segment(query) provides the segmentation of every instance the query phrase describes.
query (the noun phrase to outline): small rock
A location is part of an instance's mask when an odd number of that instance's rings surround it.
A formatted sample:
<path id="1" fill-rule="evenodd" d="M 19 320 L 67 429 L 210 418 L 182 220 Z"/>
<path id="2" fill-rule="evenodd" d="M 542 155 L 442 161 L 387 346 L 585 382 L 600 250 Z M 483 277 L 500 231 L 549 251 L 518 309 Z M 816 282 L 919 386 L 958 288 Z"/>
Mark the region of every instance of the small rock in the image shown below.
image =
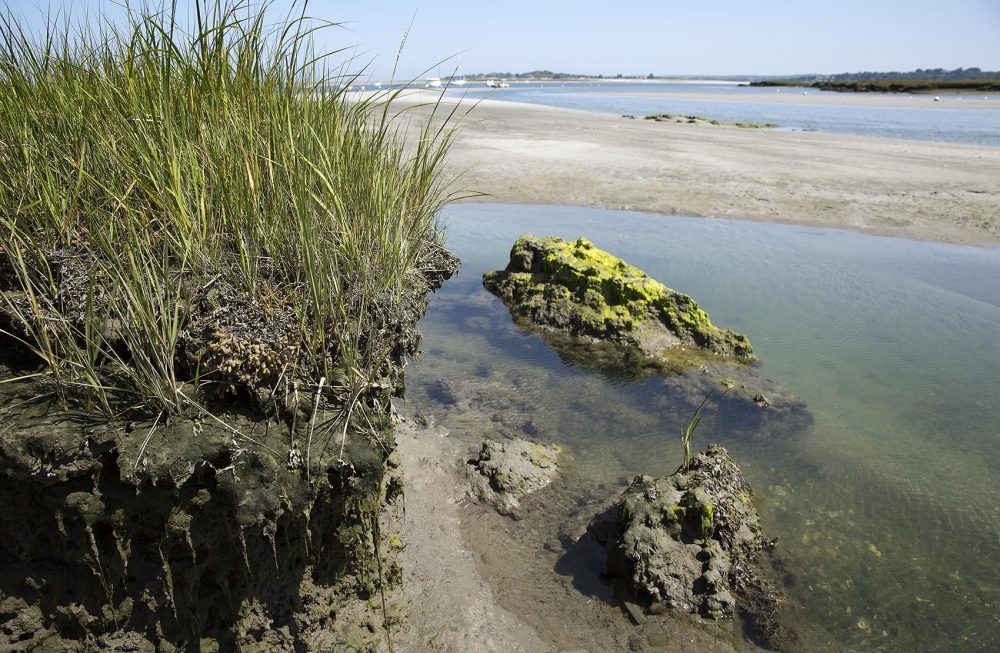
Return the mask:
<path id="1" fill-rule="evenodd" d="M 547 446 L 516 438 L 507 442 L 485 441 L 477 458 L 470 460 L 467 467 L 470 483 L 470 494 L 475 498 L 494 507 L 503 515 L 516 516 L 520 507 L 520 502 L 523 497 L 548 485 L 558 472 L 559 447 Z"/>

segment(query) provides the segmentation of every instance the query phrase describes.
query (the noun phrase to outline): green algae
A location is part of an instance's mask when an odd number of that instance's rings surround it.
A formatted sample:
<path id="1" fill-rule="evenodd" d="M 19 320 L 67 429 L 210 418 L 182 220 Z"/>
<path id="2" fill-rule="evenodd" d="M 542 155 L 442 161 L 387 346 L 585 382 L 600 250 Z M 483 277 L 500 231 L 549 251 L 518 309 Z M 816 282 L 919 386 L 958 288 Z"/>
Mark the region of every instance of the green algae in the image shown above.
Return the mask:
<path id="1" fill-rule="evenodd" d="M 714 508 L 709 495 L 703 488 L 698 487 L 687 492 L 682 499 L 685 519 L 690 531 L 694 536 L 706 541 L 711 537 L 714 529 Z"/>
<path id="2" fill-rule="evenodd" d="M 484 285 L 504 300 L 514 314 L 574 336 L 583 336 L 639 347 L 651 356 L 663 355 L 668 350 L 689 345 L 717 354 L 744 360 L 753 360 L 752 348 L 746 336 L 716 327 L 706 312 L 689 296 L 672 289 L 621 259 L 599 248 L 584 238 L 568 241 L 554 237 L 538 237 L 528 234 L 519 237 L 511 250 L 510 262 L 505 270 L 485 273 Z"/>
<path id="3" fill-rule="evenodd" d="M 529 443 L 528 452 L 530 462 L 534 465 L 541 468 L 547 468 L 555 465 L 561 450 L 557 445 L 547 446 L 543 446 L 536 443 Z"/>

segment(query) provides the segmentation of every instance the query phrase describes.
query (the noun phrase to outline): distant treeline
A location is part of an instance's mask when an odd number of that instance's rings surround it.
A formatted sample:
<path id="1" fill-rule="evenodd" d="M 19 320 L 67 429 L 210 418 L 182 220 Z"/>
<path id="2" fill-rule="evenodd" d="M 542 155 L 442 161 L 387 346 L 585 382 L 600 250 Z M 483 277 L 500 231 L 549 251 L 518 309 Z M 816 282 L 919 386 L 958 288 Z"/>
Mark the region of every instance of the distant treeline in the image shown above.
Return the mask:
<path id="1" fill-rule="evenodd" d="M 590 75 L 556 72 L 548 70 L 535 70 L 523 73 L 501 72 L 478 73 L 465 75 L 466 79 L 485 79 L 490 78 L 513 79 L 576 79 L 597 77 Z"/>
<path id="2" fill-rule="evenodd" d="M 927 92 L 939 90 L 990 91 L 1000 91 L 1000 71 L 984 71 L 978 68 L 961 68 L 950 70 L 939 69 L 919 69 L 909 72 L 869 72 L 847 73 L 826 76 L 814 75 L 805 75 L 779 79 L 768 79 L 751 82 L 750 86 L 795 86 L 816 88 L 822 90 L 853 92 L 896 92 L 900 93 Z"/>
<path id="3" fill-rule="evenodd" d="M 937 90 L 980 91 L 1000 92 L 1000 74 L 996 78 L 977 80 L 925 80 L 903 81 L 854 81 L 818 82 L 814 85 L 822 90 L 853 92 L 883 92 L 910 93 L 929 92 Z"/>
<path id="4" fill-rule="evenodd" d="M 904 80 L 852 81 L 816 81 L 812 82 L 792 80 L 767 80 L 751 82 L 749 86 L 790 86 L 814 88 L 821 90 L 844 92 L 866 92 L 913 93 L 943 91 L 1000 92 L 1000 73 L 996 78 L 977 80 L 918 80 L 908 81 Z"/>
<path id="5" fill-rule="evenodd" d="M 960 81 L 983 80 L 995 80 L 1000 79 L 1000 71 L 983 71 L 978 68 L 960 68 L 953 70 L 938 69 L 919 69 L 909 72 L 874 72 L 844 73 L 830 76 L 825 78 L 817 77 L 814 81 L 839 82 L 876 81 Z"/>

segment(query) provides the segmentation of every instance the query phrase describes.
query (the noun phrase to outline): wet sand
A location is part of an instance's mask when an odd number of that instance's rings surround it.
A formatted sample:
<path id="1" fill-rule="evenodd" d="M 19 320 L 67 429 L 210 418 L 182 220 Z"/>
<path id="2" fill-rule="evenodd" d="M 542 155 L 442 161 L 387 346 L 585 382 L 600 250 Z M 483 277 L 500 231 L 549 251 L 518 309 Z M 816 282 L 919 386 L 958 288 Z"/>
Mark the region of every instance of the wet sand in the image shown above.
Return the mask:
<path id="1" fill-rule="evenodd" d="M 468 453 L 469 443 L 452 435 L 449 430 L 441 427 L 418 427 L 409 420 L 396 427 L 398 449 L 403 459 L 406 488 L 406 510 L 403 533 L 406 546 L 401 555 L 404 571 L 402 598 L 404 622 L 396 637 L 396 651 L 461 653 L 473 651 L 487 653 L 530 653 L 556 650 L 538 635 L 533 627 L 504 608 L 498 602 L 495 587 L 481 571 L 477 562 L 478 552 L 469 548 L 462 533 L 474 515 L 467 502 L 461 469 Z"/>
<path id="2" fill-rule="evenodd" d="M 397 442 L 406 476 L 406 509 L 403 528 L 405 547 L 401 556 L 404 569 L 400 625 L 394 629 L 394 649 L 406 653 L 595 653 L 607 651 L 646 650 L 661 653 L 710 653 L 763 652 L 750 642 L 742 641 L 734 622 L 715 623 L 676 613 L 634 622 L 608 585 L 599 580 L 604 556 L 575 541 L 602 501 L 570 470 L 551 486 L 525 499 L 523 520 L 513 520 L 469 499 L 465 463 L 479 448 L 490 417 L 472 410 L 455 423 L 446 417 L 442 423 L 420 424 L 431 416 L 410 417 L 397 428 Z M 617 495 L 621 488 L 601 489 L 596 494 L 604 499 Z"/>
<path id="3" fill-rule="evenodd" d="M 1000 244 L 1000 148 L 723 126 L 662 123 L 580 111 L 488 100 L 458 111 L 461 126 L 447 161 L 449 172 L 458 178 L 456 187 L 482 193 L 481 201 L 516 203 L 580 205 L 655 213 L 744 219 L 850 229 L 866 233 L 943 242 L 995 246 Z M 871 103 L 870 97 L 839 94 L 824 101 L 846 103 Z M 412 95 L 407 101 L 430 100 L 437 94 L 425 93 Z M 430 109 L 415 108 L 412 123 Z M 879 101 L 912 102 L 904 96 Z"/>

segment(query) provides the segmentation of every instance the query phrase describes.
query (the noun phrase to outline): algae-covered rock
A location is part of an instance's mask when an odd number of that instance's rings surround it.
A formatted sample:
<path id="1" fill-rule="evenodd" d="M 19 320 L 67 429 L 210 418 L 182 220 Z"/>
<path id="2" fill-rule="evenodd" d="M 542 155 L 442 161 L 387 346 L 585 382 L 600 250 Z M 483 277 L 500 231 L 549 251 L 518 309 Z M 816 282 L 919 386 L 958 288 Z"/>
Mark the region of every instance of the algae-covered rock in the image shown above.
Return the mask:
<path id="1" fill-rule="evenodd" d="M 648 356 L 674 355 L 672 350 L 694 347 L 723 356 L 744 360 L 753 360 L 752 348 L 746 336 L 714 326 L 706 312 L 690 297 L 673 290 L 622 260 L 598 248 L 584 238 L 569 242 L 558 238 L 523 235 L 513 244 L 507 269 L 484 274 L 484 286 L 503 300 L 515 315 L 530 319 L 534 323 L 576 336 L 584 336 L 640 348 Z"/>
<path id="2" fill-rule="evenodd" d="M 467 468 L 470 481 L 470 492 L 476 498 L 495 507 L 503 515 L 516 516 L 520 507 L 520 502 L 523 497 L 549 485 L 558 471 L 559 447 L 547 446 L 516 438 L 507 442 L 484 441 L 478 457 L 469 461 Z"/>
<path id="3" fill-rule="evenodd" d="M 558 238 L 523 235 L 514 243 L 506 269 L 484 274 L 484 286 L 503 301 L 520 327 L 534 331 L 565 361 L 580 368 L 596 371 L 617 382 L 629 381 L 653 374 L 663 376 L 671 402 L 688 414 L 706 396 L 723 388 L 730 389 L 723 403 L 742 415 L 735 429 L 772 436 L 800 431 L 811 423 L 811 414 L 803 401 L 762 374 L 746 336 L 714 326 L 709 317 L 692 298 L 671 289 L 622 260 L 597 248 L 584 238 L 566 242 Z"/>
<path id="4" fill-rule="evenodd" d="M 625 579 L 638 598 L 645 600 L 654 614 L 667 607 L 715 619 L 732 616 L 739 607 L 754 628 L 772 631 L 757 634 L 771 646 L 788 637 L 774 617 L 778 598 L 758 573 L 755 561 L 759 553 L 774 545 L 762 532 L 749 483 L 725 448 L 711 444 L 707 450 L 694 458 L 688 468 L 663 478 L 637 476 L 612 507 L 595 518 L 589 528 L 592 535 L 607 548 L 607 575 Z"/>

